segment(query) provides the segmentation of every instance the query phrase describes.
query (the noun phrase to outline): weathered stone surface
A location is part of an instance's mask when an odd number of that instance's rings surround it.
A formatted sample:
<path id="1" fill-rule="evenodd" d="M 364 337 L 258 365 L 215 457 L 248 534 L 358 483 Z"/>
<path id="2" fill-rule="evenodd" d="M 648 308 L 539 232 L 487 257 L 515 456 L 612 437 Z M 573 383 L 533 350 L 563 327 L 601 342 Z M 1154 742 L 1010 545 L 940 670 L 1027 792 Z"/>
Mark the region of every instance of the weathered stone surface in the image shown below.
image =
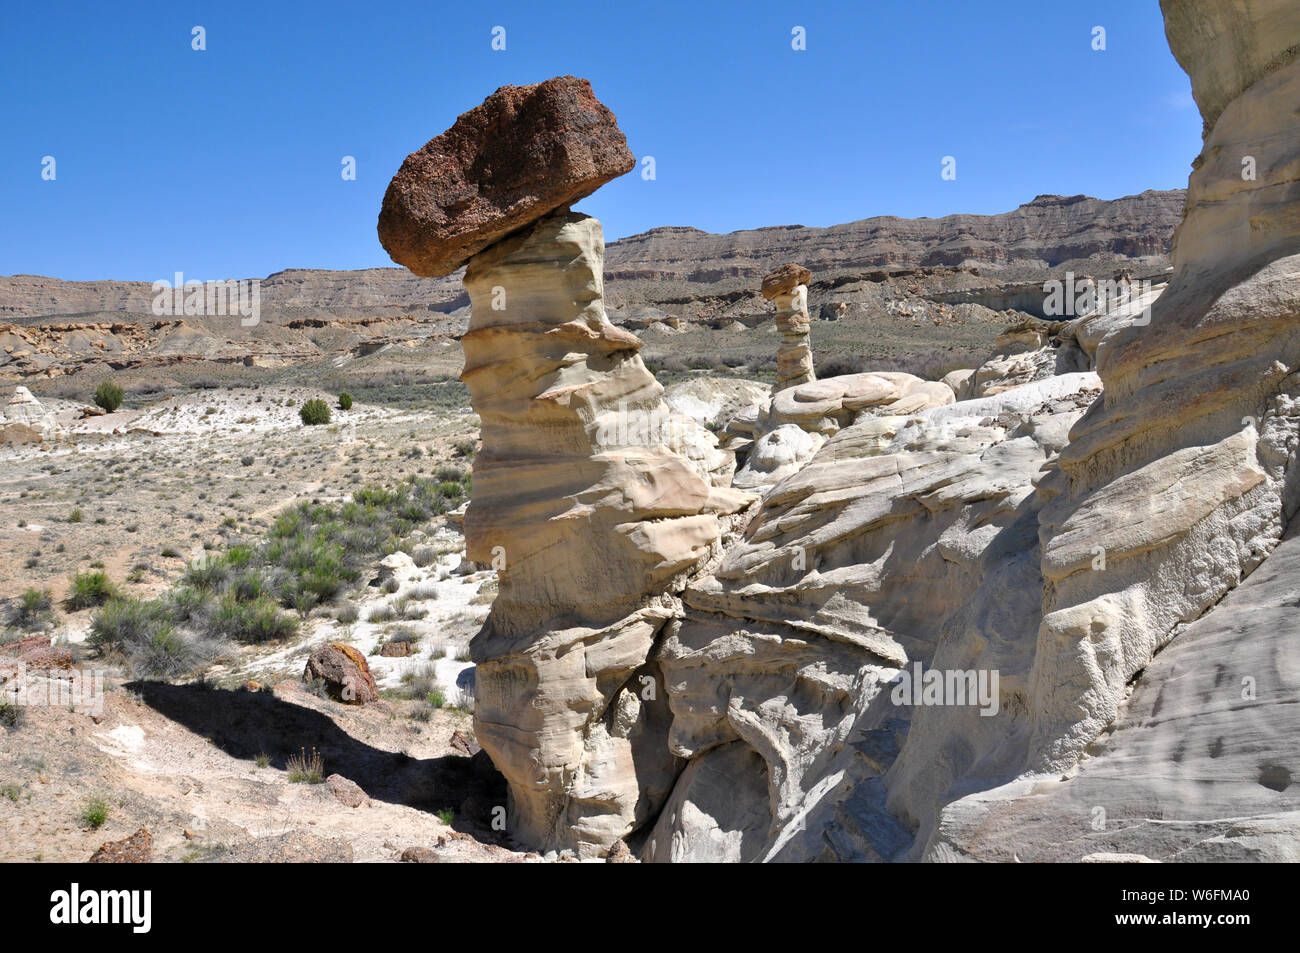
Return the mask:
<path id="1" fill-rule="evenodd" d="M 770 386 L 760 382 L 732 378 L 710 377 L 695 377 L 669 386 L 664 393 L 664 400 L 674 412 L 696 419 L 714 432 L 722 430 L 738 413 L 767 399 L 770 393 Z"/>
<path id="2" fill-rule="evenodd" d="M 761 285 L 761 291 L 764 297 L 770 300 L 775 300 L 778 296 L 791 294 L 798 285 L 808 285 L 812 275 L 811 271 L 802 265 L 794 264 L 785 264 L 774 270 L 763 278 Z"/>
<path id="3" fill-rule="evenodd" d="M 829 436 L 860 418 L 879 415 L 902 416 L 954 402 L 955 396 L 950 387 L 941 382 L 926 381 L 909 374 L 890 372 L 878 372 L 837 376 L 784 389 L 774 394 L 766 422 L 767 427 L 794 424 L 808 431 Z"/>
<path id="4" fill-rule="evenodd" d="M 733 486 L 744 489 L 757 489 L 777 484 L 803 467 L 824 443 L 825 439 L 821 434 L 806 431 L 794 424 L 784 424 L 764 434 L 755 441 L 748 454 L 745 465 L 735 476 Z"/>
<path id="5" fill-rule="evenodd" d="M 1295 862 L 1300 859 L 1300 785 L 1293 783 L 1300 752 L 1300 688 L 1290 662 L 1298 630 L 1293 606 L 1300 597 L 1300 541 L 1296 527 L 1255 572 L 1211 611 L 1186 627 L 1147 667 L 1115 720 L 1068 781 L 1031 778 L 949 806 L 929 847 L 930 856 L 995 861 L 1017 857 L 1024 862 L 1085 860 L 1101 851 L 1168 861 L 1244 861 Z"/>
<path id="6" fill-rule="evenodd" d="M 362 788 L 351 780 L 338 774 L 331 774 L 324 781 L 326 789 L 343 805 L 352 808 L 358 808 L 367 804 L 369 799 Z"/>
<path id="7" fill-rule="evenodd" d="M 316 650 L 309 658 L 304 671 L 304 680 L 322 680 L 330 697 L 349 704 L 364 704 L 379 700 L 378 690 L 364 655 L 353 646 L 340 643 L 332 643 Z"/>
<path id="8" fill-rule="evenodd" d="M 609 324 L 601 301 L 603 236 L 596 220 L 563 210 L 475 256 L 464 278 L 473 306 L 463 377 L 482 422 L 483 446 L 474 463 L 474 494 L 464 521 L 469 559 L 498 566 L 500 589 L 487 622 L 470 646 L 476 669 L 475 735 L 510 784 L 511 831 L 523 842 L 548 849 L 573 849 L 585 856 L 603 856 L 609 846 L 654 815 L 673 782 L 679 764 L 666 745 L 668 715 L 660 683 L 656 647 L 662 627 L 676 613 L 674 597 L 703 562 L 715 558 L 729 521 L 754 498 L 726 487 L 733 462 L 702 424 L 672 412 L 662 400 L 663 390 L 639 359 L 640 339 Z"/>
<path id="9" fill-rule="evenodd" d="M 691 759 L 659 821 L 645 856 L 655 860 L 816 860 L 827 848 L 822 833 L 834 829 L 839 852 L 830 859 L 892 858 L 911 843 L 910 832 L 886 811 L 882 778 L 897 754 L 897 740 L 884 755 L 871 739 L 908 714 L 889 702 L 888 684 L 900 668 L 917 660 L 930 663 L 944 625 L 960 616 L 982 586 L 1009 605 L 990 605 L 980 620 L 1004 625 L 1024 613 L 1032 618 L 1041 593 L 1036 556 L 1035 482 L 1066 441 L 1066 432 L 1101 390 L 1094 374 L 1077 374 L 1031 384 L 992 398 L 944 405 L 910 416 L 867 417 L 835 434 L 802 470 L 778 484 L 718 568 L 686 589 L 687 617 L 665 643 L 662 663 L 672 704 L 674 751 Z M 731 793 L 732 762 L 763 765 L 765 795 Z M 861 794 L 844 801 L 844 792 L 861 788 Z"/>
<path id="10" fill-rule="evenodd" d="M 120 841 L 107 842 L 100 846 L 88 861 L 90 863 L 147 863 L 151 860 L 153 839 L 148 829 L 142 827 L 134 834 Z"/>
<path id="11" fill-rule="evenodd" d="M 1267 573 L 1271 555 L 1300 504 L 1294 455 L 1300 442 L 1300 204 L 1293 188 L 1299 155 L 1290 103 L 1300 101 L 1300 62 L 1230 52 L 1263 30 L 1270 35 L 1257 49 L 1294 50 L 1300 41 L 1300 12 L 1272 2 L 1165 4 L 1171 45 L 1190 73 L 1206 120 L 1206 141 L 1190 180 L 1186 218 L 1176 234 L 1173 275 L 1147 316 L 1072 323 L 1075 342 L 1094 355 L 1105 393 L 1073 427 L 1056 469 L 1041 479 L 1038 524 L 1043 585 L 1039 620 L 1031 634 L 1020 624 L 1000 667 L 1017 691 L 1016 716 L 1007 726 L 979 725 L 950 711 L 923 710 L 891 771 L 889 806 L 920 828 L 911 857 L 994 856 L 987 832 L 999 830 L 1016 850 L 1073 859 L 1102 847 L 1160 857 L 1288 857 L 1295 839 L 1294 804 L 1269 798 L 1252 774 L 1278 784 L 1268 765 L 1291 757 L 1288 741 L 1260 733 L 1260 722 L 1279 719 L 1269 700 L 1240 697 L 1240 679 L 1229 679 L 1238 695 L 1221 711 L 1211 691 L 1197 701 L 1213 740 L 1179 719 L 1177 699 L 1235 669 L 1230 656 L 1251 656 L 1251 675 L 1268 678 L 1270 637 L 1250 627 L 1247 596 L 1251 573 Z M 990 634 L 977 622 L 993 593 L 980 591 L 961 628 L 949 627 L 934 662 L 968 660 Z M 1089 797 L 1121 820 L 1094 838 L 1081 822 L 1074 837 L 1049 845 Z M 1143 723 L 1144 743 L 1134 746 L 1125 718 L 1144 718 L 1138 698 L 1170 703 L 1170 724 Z M 1192 631 L 1238 632 L 1254 644 L 1198 654 Z M 1215 821 L 1243 809 L 1251 791 L 1261 812 L 1231 831 Z M 1230 805 L 1230 787 L 1211 784 L 1219 771 L 1242 771 L 1242 799 Z M 1130 826 L 1127 819 L 1169 805 L 1159 824 Z M 1242 177 L 1241 156 L 1252 155 L 1257 178 Z M 1164 660 L 1184 660 L 1177 679 Z"/>
<path id="12" fill-rule="evenodd" d="M 488 246 L 553 211 L 589 195 L 606 182 L 631 170 L 636 163 L 612 112 L 596 99 L 587 80 L 563 75 L 532 86 L 503 86 L 477 107 L 461 115 L 450 129 L 407 157 L 387 189 L 378 225 L 380 241 L 393 259 L 424 278 L 450 274 Z"/>

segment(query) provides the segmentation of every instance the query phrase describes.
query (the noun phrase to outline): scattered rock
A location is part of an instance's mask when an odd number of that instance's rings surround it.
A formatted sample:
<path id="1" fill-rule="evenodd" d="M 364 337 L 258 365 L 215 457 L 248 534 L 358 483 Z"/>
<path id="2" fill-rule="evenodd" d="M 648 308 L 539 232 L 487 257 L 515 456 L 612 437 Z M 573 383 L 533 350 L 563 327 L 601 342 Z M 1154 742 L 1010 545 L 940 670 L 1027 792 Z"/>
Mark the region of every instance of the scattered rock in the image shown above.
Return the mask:
<path id="1" fill-rule="evenodd" d="M 631 852 L 626 842 L 620 839 L 614 842 L 605 858 L 607 863 L 637 863 L 636 859 Z"/>
<path id="2" fill-rule="evenodd" d="M 88 862 L 93 863 L 147 863 L 151 860 L 153 839 L 148 829 L 142 827 L 134 834 L 120 841 L 107 842 L 100 846 Z"/>
<path id="3" fill-rule="evenodd" d="M 404 863 L 442 863 L 441 858 L 437 852 L 430 848 L 422 847 L 408 847 L 400 854 L 400 861 Z"/>
<path id="4" fill-rule="evenodd" d="M 353 781 L 338 774 L 331 774 L 326 778 L 325 786 L 339 802 L 350 808 L 358 808 L 367 804 L 369 799 L 363 789 Z"/>
<path id="5" fill-rule="evenodd" d="M 471 757 L 475 755 L 482 750 L 481 747 L 472 735 L 462 730 L 458 729 L 453 732 L 449 743 L 451 747 Z"/>

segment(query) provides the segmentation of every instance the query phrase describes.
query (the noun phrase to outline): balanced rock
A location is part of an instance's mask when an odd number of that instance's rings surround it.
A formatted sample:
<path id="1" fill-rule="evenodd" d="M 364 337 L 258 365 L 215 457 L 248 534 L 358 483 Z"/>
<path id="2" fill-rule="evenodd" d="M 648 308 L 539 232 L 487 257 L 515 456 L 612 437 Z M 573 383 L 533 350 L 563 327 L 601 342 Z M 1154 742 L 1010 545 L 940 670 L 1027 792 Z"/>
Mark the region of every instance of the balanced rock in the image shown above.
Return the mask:
<path id="1" fill-rule="evenodd" d="M 799 285 L 808 285 L 811 280 L 811 271 L 805 267 L 797 264 L 788 264 L 780 266 L 762 279 L 761 292 L 767 300 L 775 300 L 778 296 L 791 293 Z"/>
<path id="2" fill-rule="evenodd" d="M 763 278 L 761 289 L 764 296 L 775 303 L 775 323 L 782 340 L 778 348 L 777 384 L 773 386 L 775 391 L 813 381 L 815 377 L 810 342 L 810 318 L 808 313 L 807 284 L 811 279 L 811 272 L 803 266 L 787 263 Z"/>
<path id="3" fill-rule="evenodd" d="M 378 223 L 379 239 L 392 258 L 422 277 L 449 275 L 487 247 L 554 210 L 586 197 L 606 182 L 633 169 L 635 160 L 612 112 L 595 98 L 588 80 L 563 75 L 532 86 L 503 86 L 477 107 L 461 115 L 450 129 L 407 157 L 387 189 Z"/>
<path id="4" fill-rule="evenodd" d="M 462 376 L 481 421 L 482 448 L 474 461 L 474 491 L 463 521 L 467 559 L 497 569 L 499 590 L 487 620 L 469 646 L 475 667 L 475 737 L 509 784 L 510 830 L 521 843 L 596 857 L 654 816 L 672 786 L 679 764 L 667 746 L 669 714 L 656 656 L 660 632 L 679 611 L 677 595 L 706 562 L 720 555 L 722 537 L 755 497 L 729 488 L 735 461 L 703 424 L 668 408 L 661 387 L 639 357 L 640 339 L 609 322 L 603 303 L 604 240 L 600 223 L 567 207 L 635 164 L 611 112 L 595 100 L 587 81 L 562 76 L 533 87 L 505 87 L 407 160 L 389 187 L 379 221 L 380 238 L 393 258 L 423 276 L 443 275 L 468 262 L 464 280 L 472 305 Z"/>

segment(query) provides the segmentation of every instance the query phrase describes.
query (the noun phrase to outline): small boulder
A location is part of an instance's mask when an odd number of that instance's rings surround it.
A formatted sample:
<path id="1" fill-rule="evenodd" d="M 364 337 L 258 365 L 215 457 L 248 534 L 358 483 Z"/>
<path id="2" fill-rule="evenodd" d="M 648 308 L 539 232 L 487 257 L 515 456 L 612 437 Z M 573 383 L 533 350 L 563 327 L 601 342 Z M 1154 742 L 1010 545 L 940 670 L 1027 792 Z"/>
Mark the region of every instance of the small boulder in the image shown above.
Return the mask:
<path id="1" fill-rule="evenodd" d="M 152 836 L 148 829 L 143 827 L 129 837 L 115 842 L 107 842 L 100 846 L 88 862 L 93 863 L 148 863 L 152 855 Z"/>
<path id="2" fill-rule="evenodd" d="M 338 643 L 333 643 L 316 650 L 309 658 L 304 671 L 304 678 L 308 680 L 323 680 L 329 695 L 336 700 L 351 704 L 364 704 L 379 700 L 378 690 L 365 658 L 355 647 Z"/>
<path id="3" fill-rule="evenodd" d="M 438 863 L 442 862 L 440 857 L 433 849 L 424 847 L 409 847 L 404 850 L 400 856 L 400 861 L 404 863 Z"/>
<path id="4" fill-rule="evenodd" d="M 325 785 L 338 801 L 349 808 L 358 808 L 367 804 L 369 800 L 363 789 L 353 781 L 338 774 L 331 774 L 326 778 Z"/>

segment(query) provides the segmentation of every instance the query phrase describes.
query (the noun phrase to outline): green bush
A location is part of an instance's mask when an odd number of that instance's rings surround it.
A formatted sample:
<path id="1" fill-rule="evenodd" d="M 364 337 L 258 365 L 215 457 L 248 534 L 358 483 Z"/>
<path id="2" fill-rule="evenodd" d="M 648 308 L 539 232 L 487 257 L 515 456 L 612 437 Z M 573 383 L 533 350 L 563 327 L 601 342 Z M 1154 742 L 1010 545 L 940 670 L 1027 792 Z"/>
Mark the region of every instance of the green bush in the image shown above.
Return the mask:
<path id="1" fill-rule="evenodd" d="M 353 403 L 353 398 L 349 393 L 344 392 L 339 395 L 338 402 L 339 409 L 346 411 L 351 410 Z"/>
<path id="2" fill-rule="evenodd" d="M 304 425 L 319 425 L 328 424 L 331 419 L 330 407 L 322 400 L 314 398 L 304 403 L 300 409 L 299 414 Z"/>
<path id="3" fill-rule="evenodd" d="M 17 621 L 19 625 L 28 626 L 42 618 L 52 607 L 52 598 L 49 590 L 40 590 L 33 588 L 27 588 L 20 598 L 17 614 Z"/>
<path id="4" fill-rule="evenodd" d="M 105 378 L 99 384 L 93 395 L 94 403 L 109 413 L 115 412 L 122 405 L 124 394 L 122 388 L 109 379 Z"/>
<path id="5" fill-rule="evenodd" d="M 76 610 L 103 605 L 118 595 L 118 589 L 101 570 L 84 573 L 78 573 L 72 577 L 67 603 L 69 609 Z"/>
<path id="6" fill-rule="evenodd" d="M 221 599 L 211 616 L 208 625 L 208 634 L 248 644 L 257 644 L 288 639 L 297 634 L 299 623 L 297 619 L 280 611 L 274 600 L 264 595 L 250 602 L 240 602 L 232 592 L 227 592 Z"/>
<path id="7" fill-rule="evenodd" d="M 82 825 L 96 830 L 106 822 L 110 813 L 110 807 L 104 798 L 96 796 L 88 799 L 83 806 L 80 817 Z"/>
<path id="8" fill-rule="evenodd" d="M 178 677 L 194 670 L 202 662 L 218 655 L 221 646 L 176 628 L 182 620 L 183 604 L 173 596 L 163 600 L 144 601 L 126 597 L 112 599 L 97 612 L 92 620 L 87 643 L 102 653 L 120 656 L 133 676 L 165 679 Z"/>

